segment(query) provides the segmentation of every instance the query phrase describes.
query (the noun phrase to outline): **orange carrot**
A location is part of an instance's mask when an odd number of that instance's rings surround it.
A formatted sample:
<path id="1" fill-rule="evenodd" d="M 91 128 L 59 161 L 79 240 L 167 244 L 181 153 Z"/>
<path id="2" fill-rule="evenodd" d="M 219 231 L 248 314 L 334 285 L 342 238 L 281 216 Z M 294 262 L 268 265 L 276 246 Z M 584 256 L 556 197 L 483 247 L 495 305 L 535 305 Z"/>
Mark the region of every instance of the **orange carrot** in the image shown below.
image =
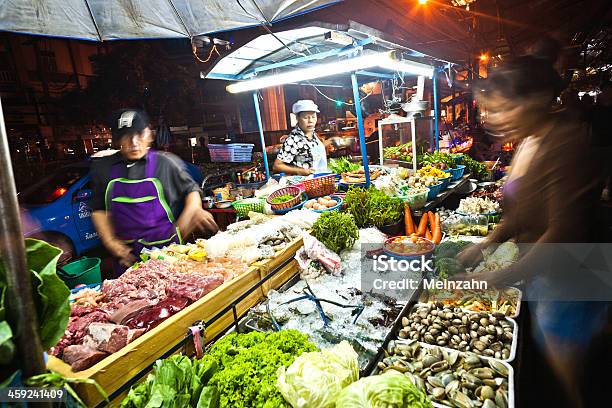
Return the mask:
<path id="1" fill-rule="evenodd" d="M 430 230 L 428 229 L 426 229 L 425 238 L 431 241 L 432 240 L 433 240 L 432 234 Z"/>
<path id="2" fill-rule="evenodd" d="M 436 213 L 434 217 L 434 224 L 432 234 L 433 240 L 436 245 L 441 243 L 442 235 L 440 220 L 440 216 L 439 213 Z"/>
<path id="3" fill-rule="evenodd" d="M 413 219 L 412 218 L 411 211 L 408 203 L 405 203 L 404 211 L 405 219 L 405 235 L 409 235 L 415 232 L 415 228 Z"/>
<path id="4" fill-rule="evenodd" d="M 423 213 L 420 220 L 417 232 L 417 235 L 424 238 L 427 227 L 428 217 L 427 213 Z"/>

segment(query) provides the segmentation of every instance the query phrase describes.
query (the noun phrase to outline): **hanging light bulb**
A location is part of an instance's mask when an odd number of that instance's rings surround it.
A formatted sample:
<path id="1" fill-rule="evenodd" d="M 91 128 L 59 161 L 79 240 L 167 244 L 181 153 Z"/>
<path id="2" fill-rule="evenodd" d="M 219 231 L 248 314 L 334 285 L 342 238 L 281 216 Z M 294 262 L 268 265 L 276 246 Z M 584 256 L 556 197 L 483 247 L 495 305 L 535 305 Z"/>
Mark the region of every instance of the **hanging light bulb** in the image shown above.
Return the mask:
<path id="1" fill-rule="evenodd" d="M 421 5 L 425 5 L 427 2 L 427 0 L 418 0 L 418 3 Z"/>

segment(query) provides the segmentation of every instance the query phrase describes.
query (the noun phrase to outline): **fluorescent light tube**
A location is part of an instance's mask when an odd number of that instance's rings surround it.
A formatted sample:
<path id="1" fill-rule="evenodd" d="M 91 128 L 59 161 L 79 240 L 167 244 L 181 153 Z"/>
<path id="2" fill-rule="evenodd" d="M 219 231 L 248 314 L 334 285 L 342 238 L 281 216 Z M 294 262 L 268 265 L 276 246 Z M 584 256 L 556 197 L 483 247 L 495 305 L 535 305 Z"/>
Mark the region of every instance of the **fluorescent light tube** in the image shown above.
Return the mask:
<path id="1" fill-rule="evenodd" d="M 331 63 L 321 64 L 306 68 L 299 69 L 274 75 L 270 75 L 241 82 L 234 83 L 227 86 L 226 90 L 231 93 L 237 93 L 298 82 L 345 73 L 377 66 L 382 59 L 390 59 L 390 52 L 376 53 Z"/>
<path id="2" fill-rule="evenodd" d="M 413 74 L 413 75 L 424 76 L 432 78 L 435 69 L 431 66 L 424 64 L 408 60 L 397 60 L 390 57 L 385 59 L 381 59 L 379 65 L 381 68 Z"/>
<path id="3" fill-rule="evenodd" d="M 311 67 L 299 69 L 274 75 L 269 75 L 262 77 L 235 83 L 228 85 L 225 89 L 230 93 L 240 93 L 275 86 L 306 81 L 314 79 L 376 67 L 422 76 L 426 76 L 430 78 L 433 76 L 434 68 L 428 65 L 408 60 L 398 60 L 393 57 L 393 52 L 385 52 L 381 53 L 373 53 L 350 59 L 317 65 Z"/>

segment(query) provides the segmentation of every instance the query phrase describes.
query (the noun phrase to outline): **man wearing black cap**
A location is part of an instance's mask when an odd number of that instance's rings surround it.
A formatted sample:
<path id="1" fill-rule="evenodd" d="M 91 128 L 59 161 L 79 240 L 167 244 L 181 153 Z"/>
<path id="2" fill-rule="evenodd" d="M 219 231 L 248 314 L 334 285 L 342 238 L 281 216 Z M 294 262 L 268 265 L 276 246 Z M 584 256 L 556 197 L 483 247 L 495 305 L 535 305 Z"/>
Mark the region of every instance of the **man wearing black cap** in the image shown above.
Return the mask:
<path id="1" fill-rule="evenodd" d="M 182 238 L 197 230 L 207 230 L 215 233 L 218 229 L 211 214 L 202 209 L 200 188 L 186 172 L 180 159 L 168 153 L 154 151 L 150 147 L 154 139 L 147 115 L 139 110 L 123 110 L 114 115 L 110 123 L 114 143 L 120 146 L 120 151 L 93 163 L 91 172 L 94 194 L 91 206 L 93 210 L 92 219 L 103 244 L 116 259 L 117 273 L 132 265 L 143 248 L 182 242 Z"/>

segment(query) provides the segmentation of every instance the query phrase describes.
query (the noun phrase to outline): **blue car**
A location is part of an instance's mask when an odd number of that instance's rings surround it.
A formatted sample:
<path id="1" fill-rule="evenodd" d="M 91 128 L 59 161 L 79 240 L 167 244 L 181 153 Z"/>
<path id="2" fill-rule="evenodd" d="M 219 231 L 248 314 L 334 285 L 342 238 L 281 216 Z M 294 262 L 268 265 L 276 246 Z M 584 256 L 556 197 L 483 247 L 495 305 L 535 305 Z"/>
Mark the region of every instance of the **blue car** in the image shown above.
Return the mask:
<path id="1" fill-rule="evenodd" d="M 63 263 L 73 258 L 81 256 L 85 252 L 100 247 L 101 243 L 91 219 L 91 210 L 89 203 L 93 195 L 90 173 L 90 160 L 63 167 L 18 194 L 21 210 L 23 230 L 26 237 L 42 239 L 64 250 L 59 263 Z M 200 186 L 203 178 L 198 167 L 185 161 L 186 169 Z"/>

